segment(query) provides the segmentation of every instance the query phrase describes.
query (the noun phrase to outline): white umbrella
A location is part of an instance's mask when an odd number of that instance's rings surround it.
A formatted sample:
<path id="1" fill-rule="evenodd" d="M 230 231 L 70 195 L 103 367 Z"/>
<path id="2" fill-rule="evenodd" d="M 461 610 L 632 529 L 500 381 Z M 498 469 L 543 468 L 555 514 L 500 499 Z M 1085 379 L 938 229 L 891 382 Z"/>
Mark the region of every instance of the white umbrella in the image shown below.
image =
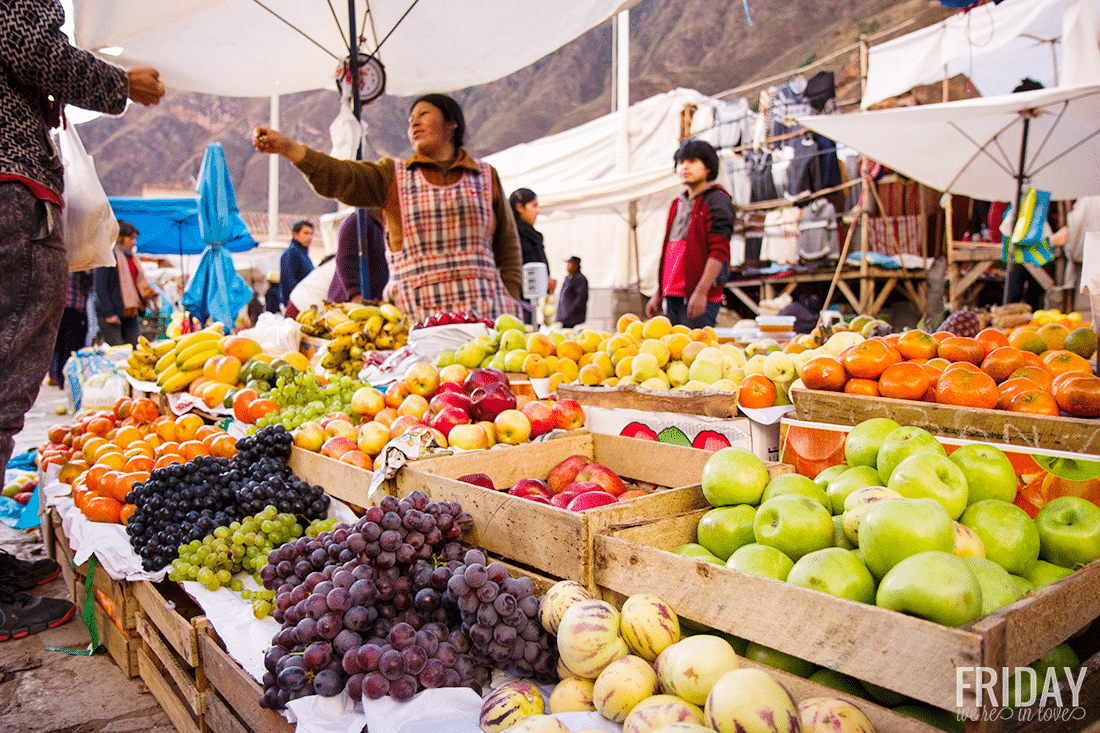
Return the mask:
<path id="1" fill-rule="evenodd" d="M 1068 88 L 1047 89 L 993 97 L 845 115 L 802 117 L 799 123 L 820 134 L 847 145 L 893 169 L 932 188 L 984 200 L 1014 201 L 1018 212 L 1022 190 L 1027 186 L 1050 192 L 1056 201 L 1100 193 L 1100 84 Z M 1006 268 L 1010 270 L 1015 250 L 1011 246 Z"/>
<path id="2" fill-rule="evenodd" d="M 225 96 L 262 97 L 333 87 L 337 65 L 348 56 L 348 17 L 351 4 L 343 0 L 176 0 L 158 3 L 147 0 L 74 0 L 76 45 L 96 51 L 111 49 L 114 60 L 125 66 L 154 66 L 168 88 Z M 386 91 L 399 96 L 458 89 L 492 81 L 529 65 L 639 0 L 354 0 L 356 34 L 365 38 L 361 52 L 376 55 L 385 67 Z"/>

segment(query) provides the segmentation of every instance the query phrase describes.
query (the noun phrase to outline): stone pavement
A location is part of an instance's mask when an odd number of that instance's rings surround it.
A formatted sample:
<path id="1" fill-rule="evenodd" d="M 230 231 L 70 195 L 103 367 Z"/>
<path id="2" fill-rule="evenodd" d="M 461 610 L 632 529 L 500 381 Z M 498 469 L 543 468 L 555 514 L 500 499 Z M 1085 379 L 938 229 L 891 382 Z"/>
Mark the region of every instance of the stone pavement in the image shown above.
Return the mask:
<path id="1" fill-rule="evenodd" d="M 47 646 L 85 649 L 91 640 L 78 611 L 73 620 L 55 629 L 20 639 L 0 643 L 0 733 L 175 733 L 176 729 L 139 679 L 129 680 L 106 653 L 84 658 L 46 650 Z M 70 421 L 72 414 L 58 415 L 56 409 L 69 406 L 65 392 L 45 385 L 27 418 L 25 429 L 16 438 L 16 453 L 40 446 L 46 442 L 46 431 L 51 424 Z M 37 528 L 25 533 L 0 525 L 0 549 L 24 558 L 43 557 L 46 551 Z M 35 595 L 71 598 L 61 577 L 34 590 Z"/>

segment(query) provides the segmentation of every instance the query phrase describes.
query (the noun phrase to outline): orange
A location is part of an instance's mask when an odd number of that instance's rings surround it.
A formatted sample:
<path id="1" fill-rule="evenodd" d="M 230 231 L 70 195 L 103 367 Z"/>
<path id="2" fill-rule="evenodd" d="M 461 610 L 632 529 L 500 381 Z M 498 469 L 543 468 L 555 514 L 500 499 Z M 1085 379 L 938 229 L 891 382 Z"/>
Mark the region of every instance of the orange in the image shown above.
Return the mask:
<path id="1" fill-rule="evenodd" d="M 1071 415 L 1079 417 L 1100 417 L 1100 378 L 1087 374 L 1080 374 L 1068 372 L 1054 379 L 1054 395 L 1060 408 Z"/>
<path id="2" fill-rule="evenodd" d="M 834 391 L 841 391 L 848 377 L 844 367 L 839 360 L 831 356 L 824 355 L 810 358 L 803 367 L 801 377 L 807 388 Z"/>
<path id="3" fill-rule="evenodd" d="M 1040 389 L 1051 392 L 1053 376 L 1048 369 L 1031 365 L 1027 365 L 1015 371 L 1010 375 L 1010 379 L 1021 377 L 1029 379 L 1037 384 Z"/>
<path id="4" fill-rule="evenodd" d="M 254 389 L 244 388 L 235 393 L 232 401 L 234 416 L 238 421 L 250 424 L 255 421 L 249 416 L 248 407 L 250 403 L 258 398 L 258 393 Z"/>
<path id="5" fill-rule="evenodd" d="M 878 379 L 878 389 L 881 396 L 889 398 L 916 400 L 922 399 L 927 392 L 931 382 L 930 374 L 920 365 L 905 362 L 889 366 Z"/>
<path id="6" fill-rule="evenodd" d="M 1003 332 L 996 328 L 989 327 L 979 332 L 975 338 L 982 343 L 986 357 L 998 348 L 1011 345 L 1007 335 Z"/>
<path id="7" fill-rule="evenodd" d="M 987 354 L 981 364 L 981 370 L 988 374 L 998 383 L 1004 381 L 1015 371 L 1025 366 L 1023 354 L 1020 350 L 1010 346 L 1000 346 Z"/>
<path id="8" fill-rule="evenodd" d="M 164 454 L 155 461 L 153 468 L 155 469 L 162 468 L 174 464 L 182 464 L 183 462 L 178 454 L 172 453 L 168 454 Z"/>
<path id="9" fill-rule="evenodd" d="M 179 443 L 173 441 L 169 441 L 162 444 L 155 449 L 154 450 L 154 456 L 158 458 L 163 455 L 168 454 L 179 454 Z"/>
<path id="10" fill-rule="evenodd" d="M 127 425 L 119 428 L 114 437 L 113 442 L 120 447 L 125 448 L 142 438 L 142 432 L 137 428 L 131 425 Z"/>
<path id="11" fill-rule="evenodd" d="M 88 519 L 92 521 L 108 523 L 119 523 L 122 504 L 113 498 L 107 497 L 96 497 L 87 501 L 83 510 Z"/>
<path id="12" fill-rule="evenodd" d="M 151 470 L 155 462 L 152 457 L 144 456 L 135 456 L 129 459 L 124 466 L 124 471 L 128 473 L 136 471 L 147 471 Z"/>
<path id="13" fill-rule="evenodd" d="M 938 331 L 940 332 L 933 333 L 932 336 L 937 342 L 938 344 L 949 338 L 955 337 L 953 333 L 948 331 Z"/>
<path id="14" fill-rule="evenodd" d="M 909 330 L 900 335 L 897 345 L 897 351 L 907 360 L 934 358 L 937 354 L 938 344 L 932 335 L 920 330 Z"/>
<path id="15" fill-rule="evenodd" d="M 879 384 L 875 379 L 857 378 L 853 378 L 846 381 L 843 391 L 848 394 L 871 396 L 879 396 Z"/>
<path id="16" fill-rule="evenodd" d="M 1017 412 L 1055 416 L 1056 418 L 1060 413 L 1058 403 L 1050 393 L 1037 389 L 1019 391 L 1009 400 L 1006 409 L 1011 412 Z"/>
<path id="17" fill-rule="evenodd" d="M 120 452 L 110 452 L 97 458 L 95 463 L 104 465 L 113 470 L 120 471 L 124 468 L 125 460 Z"/>
<path id="18" fill-rule="evenodd" d="M 84 482 L 88 489 L 94 491 L 99 491 L 103 477 L 110 470 L 107 466 L 100 464 L 93 465 L 84 472 Z"/>
<path id="19" fill-rule="evenodd" d="M 1012 398 L 1022 392 L 1038 389 L 1042 389 L 1039 384 L 1030 379 L 1023 377 L 1013 377 L 1003 382 L 998 385 L 999 393 L 998 403 L 997 407 L 1001 409 L 1008 409 L 1008 405 Z"/>
<path id="20" fill-rule="evenodd" d="M 976 365 L 982 363 L 985 353 L 982 343 L 975 338 L 953 336 L 942 341 L 939 346 L 937 355 L 951 362 L 969 362 Z"/>
<path id="21" fill-rule="evenodd" d="M 204 424 L 203 418 L 193 413 L 187 413 L 175 418 L 176 440 L 181 443 L 192 440 L 196 437 L 198 431 Z"/>
<path id="22" fill-rule="evenodd" d="M 207 436 L 216 435 L 222 432 L 220 429 L 212 425 L 207 425 L 203 424 L 198 429 L 194 438 L 198 440 L 204 440 Z"/>
<path id="23" fill-rule="evenodd" d="M 843 354 L 840 360 L 849 375 L 855 378 L 872 379 L 877 379 L 887 367 L 899 363 L 902 359 L 901 354 L 888 344 L 880 340 L 868 339 L 852 347 Z"/>
<path id="24" fill-rule="evenodd" d="M 275 401 L 261 398 L 252 401 L 249 405 L 248 410 L 252 423 L 267 415 L 278 411 L 282 408 Z"/>
<path id="25" fill-rule="evenodd" d="M 174 418 L 170 416 L 163 416 L 154 420 L 153 427 L 156 435 L 161 439 L 165 441 L 176 441 L 176 430 Z"/>
<path id="26" fill-rule="evenodd" d="M 1045 366 L 1042 361 L 1040 355 L 1026 350 L 1022 350 L 1025 360 L 1026 365 L 1032 366 L 1043 367 Z"/>
<path id="27" fill-rule="evenodd" d="M 937 403 L 985 409 L 994 409 L 997 405 L 999 397 L 997 386 L 992 377 L 971 366 L 971 369 L 963 368 L 949 368 L 943 372 L 937 383 Z"/>
<path id="28" fill-rule="evenodd" d="M 120 524 L 127 525 L 129 519 L 136 511 L 136 505 L 132 504 L 124 504 L 120 510 L 119 515 Z"/>
<path id="29" fill-rule="evenodd" d="M 237 453 L 236 444 L 236 439 L 225 433 L 223 433 L 213 438 L 210 444 L 210 454 L 216 457 L 222 457 L 231 458 Z"/>
<path id="30" fill-rule="evenodd" d="M 1054 376 L 1068 372 L 1080 372 L 1088 374 L 1092 374 L 1092 368 L 1086 359 L 1072 352 L 1064 350 L 1051 350 L 1041 355 L 1041 360 Z"/>
<path id="31" fill-rule="evenodd" d="M 773 382 L 761 374 L 752 374 L 744 378 L 739 385 L 738 401 L 741 406 L 751 409 L 764 408 L 773 406 L 777 398 L 777 390 Z"/>
<path id="32" fill-rule="evenodd" d="M 210 450 L 205 444 L 197 440 L 193 440 L 180 443 L 180 454 L 185 463 L 199 456 L 206 456 L 210 455 Z"/>

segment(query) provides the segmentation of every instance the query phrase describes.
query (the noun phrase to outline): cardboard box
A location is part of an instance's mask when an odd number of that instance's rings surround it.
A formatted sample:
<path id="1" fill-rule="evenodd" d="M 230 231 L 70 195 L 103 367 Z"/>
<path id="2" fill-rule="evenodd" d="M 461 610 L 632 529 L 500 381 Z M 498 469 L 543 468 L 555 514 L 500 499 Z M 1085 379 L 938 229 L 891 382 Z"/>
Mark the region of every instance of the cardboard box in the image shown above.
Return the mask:
<path id="1" fill-rule="evenodd" d="M 597 533 L 609 527 L 690 511 L 708 506 L 699 484 L 709 452 L 582 431 L 577 435 L 541 442 L 420 461 L 407 465 L 396 475 L 396 492 L 400 497 L 419 489 L 427 492 L 435 500 L 455 500 L 473 516 L 473 529 L 464 540 L 555 577 L 574 580 L 594 589 L 593 541 Z M 607 467 L 625 478 L 671 487 L 642 497 L 581 512 L 572 512 L 455 480 L 458 476 L 485 472 L 497 486 L 506 489 L 522 478 L 545 478 L 551 468 L 566 458 L 579 453 Z M 769 468 L 773 475 L 790 472 L 791 468 L 772 463 Z"/>

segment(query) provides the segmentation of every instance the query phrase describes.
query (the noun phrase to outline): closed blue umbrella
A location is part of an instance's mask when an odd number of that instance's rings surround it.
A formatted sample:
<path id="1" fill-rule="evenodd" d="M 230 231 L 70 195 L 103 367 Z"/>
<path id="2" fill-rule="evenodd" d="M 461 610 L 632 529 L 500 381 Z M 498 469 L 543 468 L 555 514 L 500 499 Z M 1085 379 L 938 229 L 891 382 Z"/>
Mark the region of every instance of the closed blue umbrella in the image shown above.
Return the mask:
<path id="1" fill-rule="evenodd" d="M 221 144 L 212 142 L 206 149 L 196 188 L 199 195 L 198 217 L 200 234 L 206 245 L 199 263 L 186 288 L 182 304 L 204 323 L 209 316 L 229 327 L 235 322 L 237 314 L 251 299 L 252 289 L 236 272 L 231 258 L 224 245 L 233 237 L 234 218 L 239 219 L 239 212 Z"/>

